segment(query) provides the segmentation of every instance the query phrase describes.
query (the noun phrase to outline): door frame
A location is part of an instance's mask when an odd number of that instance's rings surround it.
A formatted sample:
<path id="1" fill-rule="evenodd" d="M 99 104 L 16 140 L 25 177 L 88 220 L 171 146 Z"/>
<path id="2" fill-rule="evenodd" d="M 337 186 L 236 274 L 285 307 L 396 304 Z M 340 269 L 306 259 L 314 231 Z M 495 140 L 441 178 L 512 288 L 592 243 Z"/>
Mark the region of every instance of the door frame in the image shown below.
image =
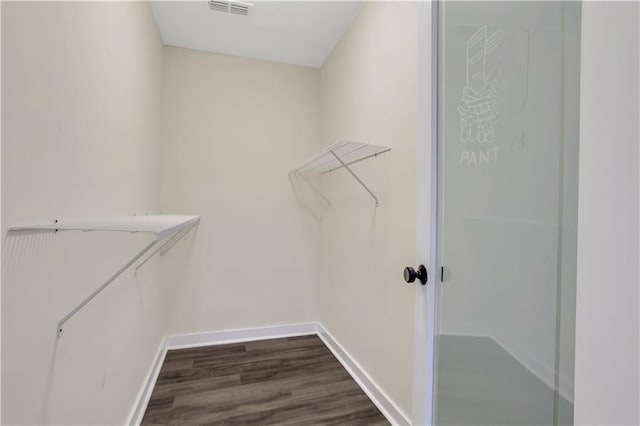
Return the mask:
<path id="1" fill-rule="evenodd" d="M 436 360 L 436 317 L 437 289 L 440 278 L 439 257 L 437 248 L 438 208 L 438 27 L 438 0 L 426 0 L 421 3 L 418 19 L 418 76 L 417 185 L 416 264 L 425 264 L 429 273 L 427 286 L 416 286 L 414 330 L 414 351 L 412 421 L 412 425 L 432 425 L 434 416 Z"/>
<path id="2" fill-rule="evenodd" d="M 636 84 L 631 73 L 620 75 L 617 71 L 638 58 L 637 40 L 620 38 L 620 34 L 637 33 L 640 9 L 631 2 L 620 4 L 600 2 L 583 2 L 581 51 L 580 128 L 578 231 L 574 419 L 575 424 L 594 423 L 629 422 L 639 418 L 637 399 L 638 387 L 629 382 L 628 375 L 638 363 L 632 350 L 611 353 L 610 347 L 632 346 L 640 340 L 637 327 L 630 327 L 628 317 L 638 318 L 638 304 L 628 297 L 628 292 L 602 292 L 602 283 L 612 281 L 611 270 L 601 266 L 607 262 L 618 265 L 617 252 L 622 251 L 638 257 L 638 245 L 633 232 L 619 232 L 620 226 L 627 230 L 640 228 L 636 219 L 627 214 L 622 221 L 611 206 L 630 209 L 638 194 L 638 182 L 612 194 L 610 188 L 629 184 L 627 177 L 640 162 L 627 155 L 638 134 L 631 124 L 620 121 L 620 116 L 609 108 L 609 104 L 600 102 L 601 87 L 590 82 L 615 76 L 619 80 L 616 92 L 608 93 L 609 99 L 627 100 L 638 110 L 637 97 L 633 100 L 633 91 L 621 88 Z M 418 68 L 417 209 L 417 231 L 416 262 L 425 262 L 431 275 L 428 285 L 416 289 L 414 370 L 412 424 L 417 425 L 432 425 L 435 390 L 435 315 L 437 242 L 437 88 L 438 0 L 423 0 L 418 19 Z M 616 273 L 615 282 L 637 282 L 638 272 L 637 265 L 628 264 L 612 270 Z M 598 54 L 600 46 L 616 45 L 615 61 L 603 61 Z M 601 145 L 602 135 L 617 135 L 615 149 Z M 592 316 L 593 305 L 597 305 L 608 315 Z M 601 199 L 606 194 L 610 197 L 607 206 L 602 206 Z M 610 173 L 615 166 L 619 173 Z M 612 363 L 619 366 L 612 372 Z M 604 377 L 609 386 L 602 386 Z"/>

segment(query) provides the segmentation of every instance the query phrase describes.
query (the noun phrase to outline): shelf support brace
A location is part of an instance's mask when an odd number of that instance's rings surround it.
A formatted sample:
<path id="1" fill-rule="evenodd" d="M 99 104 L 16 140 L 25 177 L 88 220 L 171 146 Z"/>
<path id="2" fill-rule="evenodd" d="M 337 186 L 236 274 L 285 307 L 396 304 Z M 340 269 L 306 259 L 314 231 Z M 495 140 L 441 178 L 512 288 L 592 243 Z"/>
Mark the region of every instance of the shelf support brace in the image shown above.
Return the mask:
<path id="1" fill-rule="evenodd" d="M 194 222 L 175 233 L 163 244 L 157 248 L 139 264 L 136 266 L 135 271 L 136 275 L 138 270 L 159 252 L 161 256 L 165 254 L 168 251 L 190 231 L 198 222 Z"/>
<path id="2" fill-rule="evenodd" d="M 122 267 L 109 278 L 91 294 L 60 320 L 57 325 L 57 335 L 59 339 L 62 336 L 64 324 L 108 286 L 122 274 L 127 269 L 157 244 L 159 240 L 155 239 L 139 252 Z"/>
<path id="3" fill-rule="evenodd" d="M 177 237 L 167 242 L 167 244 L 163 245 L 160 250 L 160 255 L 162 256 L 166 254 L 169 250 L 189 233 L 191 229 L 196 226 L 197 222 L 194 222 L 178 232 L 175 237 Z"/>
<path id="4" fill-rule="evenodd" d="M 374 198 L 376 207 L 379 205 L 378 200 L 378 199 L 375 195 L 364 183 L 351 169 L 348 165 L 344 163 L 342 159 L 332 150 L 330 150 L 331 153 L 341 165 L 341 166 L 345 168 L 368 193 Z"/>

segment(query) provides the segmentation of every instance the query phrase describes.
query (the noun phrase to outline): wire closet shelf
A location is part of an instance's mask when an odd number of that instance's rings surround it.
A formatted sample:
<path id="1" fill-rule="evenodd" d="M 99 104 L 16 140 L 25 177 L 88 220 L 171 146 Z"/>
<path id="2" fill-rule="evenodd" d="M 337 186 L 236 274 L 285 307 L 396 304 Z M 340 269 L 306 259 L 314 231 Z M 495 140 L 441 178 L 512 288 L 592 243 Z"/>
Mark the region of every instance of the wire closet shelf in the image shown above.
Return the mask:
<path id="1" fill-rule="evenodd" d="M 344 168 L 371 196 L 375 201 L 377 207 L 378 203 L 378 198 L 362 180 L 357 175 L 350 166 L 361 161 L 378 156 L 391 150 L 390 147 L 357 142 L 345 141 L 339 141 L 316 154 L 303 164 L 293 169 L 288 175 L 292 176 L 296 175 L 303 178 L 306 182 L 328 202 L 328 198 L 308 179 L 313 175 L 327 174 L 339 169 Z"/>
<path id="2" fill-rule="evenodd" d="M 100 231 L 137 233 L 141 232 L 154 234 L 154 239 L 113 274 L 93 292 L 74 308 L 57 323 L 57 334 L 59 339 L 62 335 L 64 324 L 130 267 L 150 251 L 152 252 L 136 266 L 135 272 L 157 253 L 164 254 L 198 224 L 201 216 L 193 215 L 144 215 L 139 216 L 93 218 L 70 220 L 56 220 L 49 224 L 32 224 L 9 227 L 7 233 L 54 231 L 81 231 L 85 232 Z"/>

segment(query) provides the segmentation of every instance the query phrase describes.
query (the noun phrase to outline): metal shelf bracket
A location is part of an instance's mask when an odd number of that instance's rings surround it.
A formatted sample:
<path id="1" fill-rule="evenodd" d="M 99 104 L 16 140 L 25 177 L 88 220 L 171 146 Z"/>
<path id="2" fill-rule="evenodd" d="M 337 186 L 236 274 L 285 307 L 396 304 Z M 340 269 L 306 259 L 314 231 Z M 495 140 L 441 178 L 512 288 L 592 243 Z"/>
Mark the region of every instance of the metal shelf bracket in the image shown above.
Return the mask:
<path id="1" fill-rule="evenodd" d="M 194 222 L 175 233 L 167 239 L 165 243 L 156 248 L 154 251 L 135 267 L 135 274 L 137 274 L 137 271 L 159 252 L 162 257 L 165 254 L 178 242 L 185 236 L 187 235 L 192 228 L 196 226 L 197 222 Z"/>
<path id="2" fill-rule="evenodd" d="M 372 196 L 375 201 L 376 208 L 379 204 L 378 199 L 375 195 L 366 185 L 352 170 L 334 151 L 335 150 L 330 150 L 330 152 L 341 165 L 341 167 L 344 167 L 359 184 Z"/>
<path id="3" fill-rule="evenodd" d="M 64 324 L 70 319 L 87 304 L 114 281 L 127 269 L 147 252 L 157 244 L 160 240 L 154 240 L 139 252 L 101 285 L 92 293 L 60 320 L 57 325 L 57 334 L 58 338 L 62 337 Z"/>
<path id="4" fill-rule="evenodd" d="M 56 220 L 52 223 L 29 224 L 20 226 L 12 226 L 8 228 L 7 233 L 75 231 L 89 232 L 94 231 L 123 232 L 136 233 L 141 232 L 154 234 L 154 240 L 137 253 L 87 297 L 62 318 L 57 324 L 57 334 L 58 338 L 62 337 L 64 324 L 148 252 L 155 248 L 157 248 L 136 267 L 135 272 L 159 251 L 162 256 L 169 250 L 199 223 L 200 215 L 174 215 L 158 214 L 152 215 L 113 217 L 97 217 L 62 221 Z"/>
<path id="5" fill-rule="evenodd" d="M 189 231 L 195 227 L 198 221 L 191 223 L 175 232 L 171 235 L 167 237 L 157 237 L 150 243 L 141 250 L 112 275 L 92 293 L 74 308 L 57 323 L 57 334 L 58 338 L 62 337 L 63 333 L 64 324 L 120 276 L 130 267 L 152 249 L 157 246 L 159 246 L 135 268 L 135 273 L 158 252 L 163 255 L 185 236 Z M 166 239 L 166 241 L 162 244 L 159 243 Z"/>

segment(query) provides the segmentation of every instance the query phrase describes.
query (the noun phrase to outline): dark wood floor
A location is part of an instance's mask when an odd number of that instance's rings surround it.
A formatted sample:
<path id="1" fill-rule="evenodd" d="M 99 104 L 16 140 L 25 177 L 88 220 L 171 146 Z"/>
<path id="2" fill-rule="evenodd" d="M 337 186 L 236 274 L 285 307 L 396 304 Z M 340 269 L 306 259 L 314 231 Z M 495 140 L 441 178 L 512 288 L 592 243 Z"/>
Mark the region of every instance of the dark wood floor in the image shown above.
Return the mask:
<path id="1" fill-rule="evenodd" d="M 142 423 L 146 425 L 193 424 L 246 424 L 265 425 L 269 424 L 312 425 L 340 424 L 357 425 L 389 425 L 383 416 L 318 337 L 314 335 L 168 351 Z"/>

